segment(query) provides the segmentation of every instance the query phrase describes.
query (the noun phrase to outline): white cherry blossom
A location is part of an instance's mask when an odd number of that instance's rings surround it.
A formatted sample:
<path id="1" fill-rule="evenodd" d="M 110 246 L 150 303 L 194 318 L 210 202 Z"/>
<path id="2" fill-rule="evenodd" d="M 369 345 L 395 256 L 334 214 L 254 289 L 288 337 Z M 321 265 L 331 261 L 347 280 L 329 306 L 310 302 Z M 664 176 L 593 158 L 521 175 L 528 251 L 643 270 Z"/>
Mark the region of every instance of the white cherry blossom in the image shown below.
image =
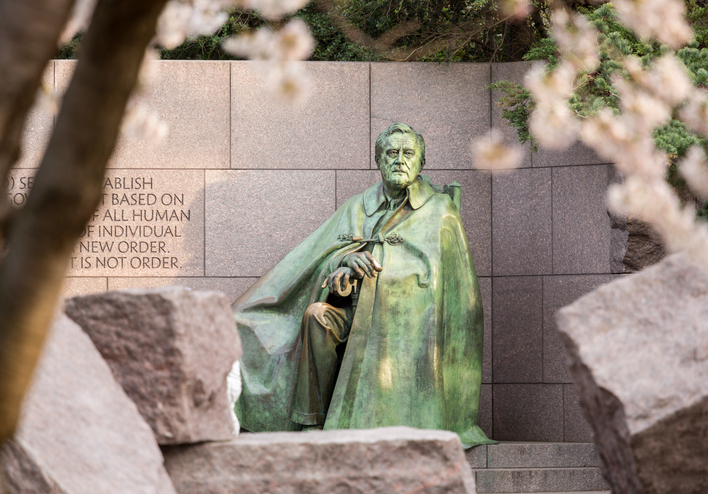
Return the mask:
<path id="1" fill-rule="evenodd" d="M 128 107 L 124 116 L 121 129 L 122 133 L 126 135 L 143 139 L 148 139 L 158 141 L 162 140 L 167 136 L 169 129 L 167 123 L 163 121 L 157 113 L 151 110 L 141 103 L 132 102 Z"/>
<path id="2" fill-rule="evenodd" d="M 676 48 L 690 41 L 693 36 L 691 29 L 685 19 L 685 7 L 682 0 L 613 0 L 613 4 L 621 22 L 636 32 L 641 39 L 648 40 L 655 39 L 672 47 Z"/>
<path id="3" fill-rule="evenodd" d="M 578 133 L 580 129 L 579 122 L 573 117 L 572 112 L 565 100 L 559 100 L 539 107 L 532 113 L 529 123 L 529 129 L 538 143 L 545 148 L 558 150 L 567 148 L 572 144 L 577 141 Z"/>
<path id="4" fill-rule="evenodd" d="M 708 163 L 706 163 L 706 157 L 703 149 L 697 146 L 693 146 L 689 150 L 684 158 L 679 165 L 680 174 L 685 178 L 687 183 L 691 190 L 703 200 L 708 202 Z"/>
<path id="5" fill-rule="evenodd" d="M 532 6 L 529 0 L 497 0 L 497 4 L 501 18 L 512 21 L 520 21 L 525 19 L 530 14 L 533 7 Z"/>
<path id="6" fill-rule="evenodd" d="M 475 167 L 482 169 L 511 171 L 520 165 L 523 155 L 523 149 L 518 145 L 505 145 L 502 131 L 494 128 L 482 137 L 472 143 L 472 149 L 474 157 L 473 163 Z"/>
<path id="7" fill-rule="evenodd" d="M 585 17 L 576 13 L 570 14 L 565 9 L 556 9 L 553 16 L 553 35 L 565 60 L 574 65 L 580 71 L 593 71 L 600 63 L 597 36 L 597 31 Z"/>
<path id="8" fill-rule="evenodd" d="M 692 130 L 705 136 L 708 136 L 708 95 L 704 90 L 696 89 L 690 97 L 685 107 L 681 109 L 680 116 L 683 122 Z"/>

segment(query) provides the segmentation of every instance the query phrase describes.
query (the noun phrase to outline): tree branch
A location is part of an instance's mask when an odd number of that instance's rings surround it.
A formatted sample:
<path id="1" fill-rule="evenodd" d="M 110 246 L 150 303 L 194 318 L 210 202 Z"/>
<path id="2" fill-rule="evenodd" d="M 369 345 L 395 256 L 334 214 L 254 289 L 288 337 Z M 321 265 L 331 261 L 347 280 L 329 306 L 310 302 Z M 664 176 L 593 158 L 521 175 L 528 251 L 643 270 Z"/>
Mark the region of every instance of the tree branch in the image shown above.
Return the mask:
<path id="1" fill-rule="evenodd" d="M 9 0 L 0 0 L 0 183 L 5 184 L 11 169 L 19 158 L 22 132 L 30 109 L 41 81 L 42 74 L 48 62 L 56 52 L 59 37 L 75 0 L 25 0 L 21 1 Z M 6 194 L 1 194 L 0 199 L 0 246 L 4 243 L 8 218 L 12 211 Z"/>
<path id="2" fill-rule="evenodd" d="M 64 99 L 57 123 L 26 205 L 19 213 L 9 233 L 9 251 L 0 264 L 0 442 L 7 440 L 13 433 L 16 426 L 22 398 L 27 388 L 50 323 L 75 242 L 90 219 L 101 197 L 103 179 L 107 162 L 114 148 L 124 110 L 135 83 L 146 46 L 154 36 L 156 21 L 167 0 L 100 0 L 85 38 L 75 73 Z"/>

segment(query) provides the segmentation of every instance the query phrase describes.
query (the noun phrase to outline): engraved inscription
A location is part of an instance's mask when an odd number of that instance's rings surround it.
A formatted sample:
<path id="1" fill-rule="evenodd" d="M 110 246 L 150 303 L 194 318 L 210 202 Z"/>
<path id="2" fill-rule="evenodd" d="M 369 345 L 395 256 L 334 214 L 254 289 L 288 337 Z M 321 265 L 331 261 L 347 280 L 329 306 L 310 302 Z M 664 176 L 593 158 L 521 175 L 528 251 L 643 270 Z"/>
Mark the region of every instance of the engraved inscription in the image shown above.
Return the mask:
<path id="1" fill-rule="evenodd" d="M 70 276 L 160 276 L 201 275 L 203 238 L 195 238 L 195 234 L 203 230 L 203 219 L 200 198 L 199 209 L 195 210 L 195 196 L 201 192 L 201 183 L 195 184 L 190 171 L 182 178 L 171 172 L 111 170 L 105 180 L 99 206 L 92 219 L 80 236 L 70 260 Z M 9 178 L 8 191 L 10 202 L 17 207 L 23 206 L 26 202 L 34 180 L 30 170 L 18 170 Z M 199 254 L 196 259 L 194 250 Z"/>

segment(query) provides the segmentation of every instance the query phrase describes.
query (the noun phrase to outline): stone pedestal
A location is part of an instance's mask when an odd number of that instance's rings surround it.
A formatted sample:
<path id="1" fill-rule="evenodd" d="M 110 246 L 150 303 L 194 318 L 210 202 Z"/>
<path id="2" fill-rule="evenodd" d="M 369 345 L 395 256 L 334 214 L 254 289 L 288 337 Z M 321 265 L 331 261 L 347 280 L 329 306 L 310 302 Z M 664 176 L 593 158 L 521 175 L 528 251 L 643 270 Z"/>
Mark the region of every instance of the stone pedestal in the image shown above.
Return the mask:
<path id="1" fill-rule="evenodd" d="M 472 475 L 457 435 L 451 432 L 422 430 L 405 427 L 393 427 L 367 430 L 318 431 L 303 433 L 267 433 L 245 434 L 231 441 L 164 448 L 167 469 L 178 492 L 186 494 L 225 494 L 235 492 L 242 494 L 281 493 L 324 494 L 351 492 L 360 492 L 369 494 L 426 493 L 472 494 L 476 492 Z"/>

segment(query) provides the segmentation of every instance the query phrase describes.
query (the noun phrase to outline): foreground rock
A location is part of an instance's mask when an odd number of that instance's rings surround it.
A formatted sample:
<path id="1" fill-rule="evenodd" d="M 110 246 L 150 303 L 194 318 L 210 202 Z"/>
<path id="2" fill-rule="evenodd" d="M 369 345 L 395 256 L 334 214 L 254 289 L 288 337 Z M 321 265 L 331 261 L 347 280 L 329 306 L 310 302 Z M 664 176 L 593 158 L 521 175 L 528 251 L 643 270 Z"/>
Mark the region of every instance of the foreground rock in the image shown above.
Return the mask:
<path id="1" fill-rule="evenodd" d="M 225 494 L 235 492 L 242 494 L 282 493 L 323 494 L 351 492 L 372 494 L 413 493 L 475 493 L 474 480 L 457 435 L 451 432 L 422 430 L 405 427 L 392 427 L 370 430 L 346 430 L 293 433 L 269 433 L 247 434 L 228 442 L 164 448 L 165 464 L 177 491 L 184 494 Z"/>
<path id="2" fill-rule="evenodd" d="M 47 341 L 30 390 L 24 402 L 20 425 L 14 440 L 2 448 L 2 463 L 9 493 L 60 494 L 101 493 L 170 494 L 175 492 L 163 466 L 162 456 L 151 430 L 139 413 L 135 405 L 126 395 L 89 339 L 74 322 L 63 316 L 53 326 Z"/>
<path id="3" fill-rule="evenodd" d="M 571 359 L 570 369 L 585 414 L 593 429 L 603 472 L 615 493 L 670 493 L 675 494 L 708 492 L 708 273 L 682 255 L 675 255 L 639 273 L 603 286 L 560 311 L 555 318 Z"/>
<path id="4" fill-rule="evenodd" d="M 214 292 L 200 292 L 178 287 L 103 293 L 70 299 L 66 303 L 66 312 L 90 337 L 110 367 L 114 375 L 152 428 L 159 443 L 164 445 L 190 443 L 211 440 L 229 440 L 234 433 L 227 393 L 227 375 L 241 354 L 241 345 L 232 317 L 229 300 L 222 294 Z"/>

